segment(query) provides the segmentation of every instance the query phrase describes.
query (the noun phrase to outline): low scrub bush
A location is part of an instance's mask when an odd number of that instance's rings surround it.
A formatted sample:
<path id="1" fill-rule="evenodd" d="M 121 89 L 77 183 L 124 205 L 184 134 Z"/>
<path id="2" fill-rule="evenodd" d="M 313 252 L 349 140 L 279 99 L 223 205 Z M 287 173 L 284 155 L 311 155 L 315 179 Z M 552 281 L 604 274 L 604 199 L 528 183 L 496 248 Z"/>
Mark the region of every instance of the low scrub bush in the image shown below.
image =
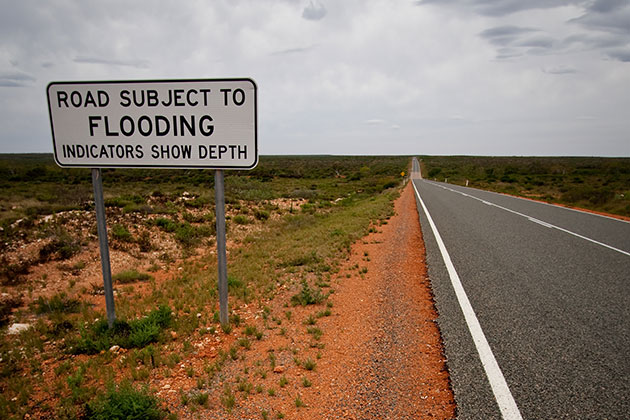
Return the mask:
<path id="1" fill-rule="evenodd" d="M 319 263 L 321 259 L 315 251 L 311 251 L 310 253 L 303 254 L 289 258 L 288 260 L 280 264 L 280 266 L 285 267 L 296 267 L 307 266 Z"/>
<path id="2" fill-rule="evenodd" d="M 3 285 L 15 285 L 21 282 L 23 278 L 23 276 L 29 273 L 29 269 L 30 263 L 26 261 L 21 261 L 17 263 L 9 263 L 5 257 L 0 262 L 0 277 Z"/>
<path id="3" fill-rule="evenodd" d="M 104 203 L 106 207 L 113 207 L 124 208 L 128 206 L 135 205 L 140 205 L 145 203 L 145 199 L 139 195 L 124 195 L 120 196 L 106 199 Z"/>
<path id="4" fill-rule="evenodd" d="M 75 354 L 95 354 L 103 350 L 108 350 L 111 346 L 116 345 L 125 348 L 141 348 L 149 344 L 158 340 L 162 331 L 170 326 L 173 320 L 170 307 L 166 306 L 162 306 L 150 313 L 145 317 L 127 322 L 125 321 L 116 320 L 111 328 L 108 327 L 107 320 L 103 319 L 96 322 L 87 329 L 82 329 L 80 337 L 74 344 L 70 350 Z"/>
<path id="5" fill-rule="evenodd" d="M 171 219 L 162 217 L 155 219 L 154 224 L 164 231 L 169 232 L 174 232 L 177 228 L 177 223 Z"/>
<path id="6" fill-rule="evenodd" d="M 258 209 L 254 211 L 254 215 L 256 218 L 257 219 L 263 221 L 269 219 L 270 215 L 269 211 L 263 210 L 258 210 Z"/>
<path id="7" fill-rule="evenodd" d="M 213 235 L 214 231 L 212 227 L 206 226 L 192 226 L 189 222 L 184 222 L 177 227 L 175 231 L 175 238 L 181 245 L 186 246 L 193 246 L 198 244 L 203 237 L 207 237 Z"/>
<path id="8" fill-rule="evenodd" d="M 150 395 L 146 389 L 135 389 L 128 382 L 117 387 L 110 387 L 105 393 L 100 395 L 93 401 L 86 405 L 85 415 L 85 419 L 90 420 L 117 420 L 128 419 L 159 420 L 165 418 L 168 413 L 162 410 L 156 397 Z"/>
<path id="9" fill-rule="evenodd" d="M 80 311 L 82 305 L 79 300 L 68 298 L 65 293 L 61 293 L 55 295 L 50 298 L 47 298 L 40 296 L 32 305 L 36 314 L 45 314 L 76 313 Z"/>
<path id="10" fill-rule="evenodd" d="M 303 306 L 320 303 L 324 300 L 326 296 L 322 294 L 320 287 L 319 288 L 312 289 L 305 280 L 302 283 L 302 288 L 300 292 L 291 298 L 291 304 L 294 306 L 300 305 Z"/>
<path id="11" fill-rule="evenodd" d="M 111 233 L 112 239 L 123 242 L 132 242 L 133 238 L 131 234 L 128 229 L 124 226 L 120 224 L 115 224 L 112 226 Z"/>
<path id="12" fill-rule="evenodd" d="M 147 281 L 152 279 L 153 277 L 146 273 L 141 273 L 134 269 L 130 270 L 126 270 L 117 274 L 112 277 L 112 280 L 117 283 L 123 284 L 141 281 Z"/>
<path id="13" fill-rule="evenodd" d="M 58 259 L 59 260 L 64 260 L 68 259 L 80 251 L 81 248 L 80 241 L 74 238 L 65 231 L 61 230 L 53 235 L 52 240 L 40 249 L 39 254 L 40 261 L 46 261 Z"/>
<path id="14" fill-rule="evenodd" d="M 153 245 L 151 241 L 150 235 L 148 231 L 143 231 L 139 236 L 136 242 L 139 246 L 140 251 L 143 252 L 148 252 L 152 250 L 153 250 Z"/>
<path id="15" fill-rule="evenodd" d="M 241 215 L 240 214 L 235 216 L 232 219 L 235 224 L 239 225 L 243 225 L 251 223 L 251 221 L 247 216 Z"/>

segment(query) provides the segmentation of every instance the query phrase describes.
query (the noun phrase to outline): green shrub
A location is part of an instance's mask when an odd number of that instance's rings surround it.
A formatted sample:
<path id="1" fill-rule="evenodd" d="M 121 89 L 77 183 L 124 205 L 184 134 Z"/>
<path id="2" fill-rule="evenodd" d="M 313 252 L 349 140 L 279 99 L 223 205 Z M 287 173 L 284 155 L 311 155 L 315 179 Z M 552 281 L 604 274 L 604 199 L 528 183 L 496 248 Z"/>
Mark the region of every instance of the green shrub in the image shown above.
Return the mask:
<path id="1" fill-rule="evenodd" d="M 128 229 L 124 226 L 120 224 L 114 224 L 111 229 L 111 233 L 112 239 L 117 240 L 123 242 L 132 242 L 133 240 L 132 236 Z"/>
<path id="2" fill-rule="evenodd" d="M 233 276 L 228 276 L 228 277 L 227 281 L 229 290 L 235 290 L 243 287 L 245 283 L 241 280 Z"/>
<path id="3" fill-rule="evenodd" d="M 198 226 L 196 227 L 187 222 L 185 222 L 176 227 L 175 234 L 175 238 L 178 242 L 184 246 L 191 246 L 195 245 L 199 243 L 201 238 L 211 236 L 214 232 L 213 228 L 208 226 Z"/>
<path id="4" fill-rule="evenodd" d="M 66 231 L 62 230 L 53 235 L 52 240 L 41 248 L 39 252 L 39 257 L 40 261 L 47 261 L 55 259 L 64 260 L 68 259 L 80 251 L 80 244 L 79 240 L 72 238 Z"/>
<path id="5" fill-rule="evenodd" d="M 100 395 L 93 401 L 86 405 L 85 418 L 89 420 L 158 420 L 166 417 L 167 413 L 160 408 L 157 398 L 149 394 L 146 389 L 138 390 L 126 383 L 116 388 L 111 386 L 106 393 Z"/>
<path id="6" fill-rule="evenodd" d="M 169 232 L 174 232 L 177 228 L 177 223 L 171 219 L 162 217 L 161 218 L 157 218 L 154 222 L 156 226 L 157 226 L 164 231 Z"/>
<path id="7" fill-rule="evenodd" d="M 68 298 L 64 292 L 55 295 L 49 299 L 41 296 L 32 304 L 36 314 L 57 313 L 76 313 L 80 311 L 82 305 L 79 300 Z"/>
<path id="8" fill-rule="evenodd" d="M 182 215 L 182 218 L 186 221 L 190 223 L 202 223 L 206 220 L 206 216 L 202 215 L 203 214 L 197 215 L 195 215 L 192 213 L 184 211 Z"/>
<path id="9" fill-rule="evenodd" d="M 203 197 L 199 197 L 191 200 L 184 201 L 184 206 L 190 208 L 201 208 L 211 203 L 210 199 L 208 198 Z"/>
<path id="10" fill-rule="evenodd" d="M 143 204 L 131 203 L 124 206 L 123 211 L 125 213 L 141 213 L 146 215 L 152 213 L 154 211 L 152 207 L 146 204 Z"/>
<path id="11" fill-rule="evenodd" d="M 232 219 L 235 224 L 242 225 L 248 224 L 251 222 L 249 218 L 243 215 L 239 215 L 241 214 L 234 216 L 233 219 Z"/>
<path id="12" fill-rule="evenodd" d="M 321 337 L 323 333 L 318 327 L 310 327 L 308 328 L 307 329 L 307 333 L 312 335 L 315 340 L 319 340 Z"/>
<path id="13" fill-rule="evenodd" d="M 140 235 L 136 241 L 138 244 L 141 252 L 148 252 L 152 250 L 153 250 L 153 245 L 151 241 L 150 235 L 148 231 L 143 231 Z"/>
<path id="14" fill-rule="evenodd" d="M 209 395 L 210 394 L 201 392 L 202 393 L 195 394 L 192 399 L 195 403 L 201 406 L 207 406 L 208 402 Z"/>
<path id="15" fill-rule="evenodd" d="M 302 283 L 302 287 L 301 291 L 297 294 L 291 297 L 291 305 L 295 306 L 299 305 L 304 306 L 312 304 L 316 304 L 322 302 L 326 297 L 321 293 L 321 289 L 319 288 L 312 289 L 305 280 Z"/>
<path id="16" fill-rule="evenodd" d="M 270 215 L 271 214 L 267 211 L 263 210 L 258 210 L 258 209 L 254 211 L 254 215 L 256 218 L 256 219 L 264 221 L 265 220 L 269 219 Z"/>
<path id="17" fill-rule="evenodd" d="M 315 363 L 311 358 L 308 359 L 302 363 L 302 365 L 305 369 L 310 371 L 315 369 L 316 365 L 316 361 Z"/>
<path id="18" fill-rule="evenodd" d="M 385 183 L 383 186 L 383 190 L 396 187 L 397 183 L 393 181 L 392 181 Z"/>
<path id="19" fill-rule="evenodd" d="M 112 276 L 112 280 L 116 283 L 124 284 L 128 283 L 151 280 L 153 277 L 146 273 L 141 273 L 134 269 L 130 270 L 126 270 L 117 274 Z"/>
<path id="20" fill-rule="evenodd" d="M 103 319 L 96 322 L 87 329 L 83 329 L 79 338 L 72 347 L 71 351 L 75 354 L 95 354 L 103 350 L 108 350 L 111 346 L 116 345 L 125 348 L 141 348 L 153 342 L 158 341 L 162 330 L 170 326 L 172 322 L 172 313 L 170 307 L 166 306 L 160 306 L 159 308 L 151 312 L 148 316 L 127 322 L 127 321 L 116 320 L 111 328 L 108 327 L 107 320 Z"/>

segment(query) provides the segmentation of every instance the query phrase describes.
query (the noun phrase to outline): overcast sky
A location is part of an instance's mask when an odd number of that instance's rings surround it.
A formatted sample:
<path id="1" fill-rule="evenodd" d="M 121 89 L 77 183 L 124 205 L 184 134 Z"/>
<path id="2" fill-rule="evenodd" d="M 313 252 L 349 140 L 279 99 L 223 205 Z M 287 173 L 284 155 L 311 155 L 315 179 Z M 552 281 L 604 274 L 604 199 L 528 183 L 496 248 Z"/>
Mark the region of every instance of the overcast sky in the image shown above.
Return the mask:
<path id="1" fill-rule="evenodd" d="M 53 152 L 45 90 L 50 81 L 251 77 L 258 85 L 259 154 L 425 154 L 630 156 L 630 0 L 198 0 L 176 1 L 0 0 L 0 153 L 27 152 Z"/>

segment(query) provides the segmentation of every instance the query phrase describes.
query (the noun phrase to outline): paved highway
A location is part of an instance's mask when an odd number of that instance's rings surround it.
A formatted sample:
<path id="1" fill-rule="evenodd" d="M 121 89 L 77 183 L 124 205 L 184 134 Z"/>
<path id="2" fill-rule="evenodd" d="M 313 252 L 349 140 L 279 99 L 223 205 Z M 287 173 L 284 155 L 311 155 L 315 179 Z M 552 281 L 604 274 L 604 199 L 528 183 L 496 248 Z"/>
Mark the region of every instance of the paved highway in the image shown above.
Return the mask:
<path id="1" fill-rule="evenodd" d="M 427 253 L 429 275 L 433 286 L 451 379 L 458 403 L 458 419 L 630 419 L 630 223 L 563 208 L 478 190 L 413 178 Z"/>

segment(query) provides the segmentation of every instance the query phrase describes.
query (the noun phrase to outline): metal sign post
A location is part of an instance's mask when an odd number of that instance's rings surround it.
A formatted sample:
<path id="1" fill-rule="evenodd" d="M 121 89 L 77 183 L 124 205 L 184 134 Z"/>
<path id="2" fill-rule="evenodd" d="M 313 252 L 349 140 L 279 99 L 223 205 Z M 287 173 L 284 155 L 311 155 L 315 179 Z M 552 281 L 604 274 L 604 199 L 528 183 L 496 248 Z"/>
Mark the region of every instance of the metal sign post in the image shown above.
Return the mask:
<path id="1" fill-rule="evenodd" d="M 103 195 L 102 178 L 102 173 L 100 168 L 92 168 L 92 178 L 94 193 L 97 225 L 97 229 L 99 240 L 104 286 L 108 324 L 111 329 L 115 320 L 115 311 L 112 282 L 107 232 L 105 211 Z"/>
<path id="2" fill-rule="evenodd" d="M 225 325 L 229 324 L 228 311 L 228 292 L 227 271 L 226 248 L 226 233 L 225 210 L 224 185 L 224 174 L 222 170 L 215 170 L 215 185 L 216 229 L 217 251 L 218 281 L 219 300 L 220 312 L 220 324 Z"/>

